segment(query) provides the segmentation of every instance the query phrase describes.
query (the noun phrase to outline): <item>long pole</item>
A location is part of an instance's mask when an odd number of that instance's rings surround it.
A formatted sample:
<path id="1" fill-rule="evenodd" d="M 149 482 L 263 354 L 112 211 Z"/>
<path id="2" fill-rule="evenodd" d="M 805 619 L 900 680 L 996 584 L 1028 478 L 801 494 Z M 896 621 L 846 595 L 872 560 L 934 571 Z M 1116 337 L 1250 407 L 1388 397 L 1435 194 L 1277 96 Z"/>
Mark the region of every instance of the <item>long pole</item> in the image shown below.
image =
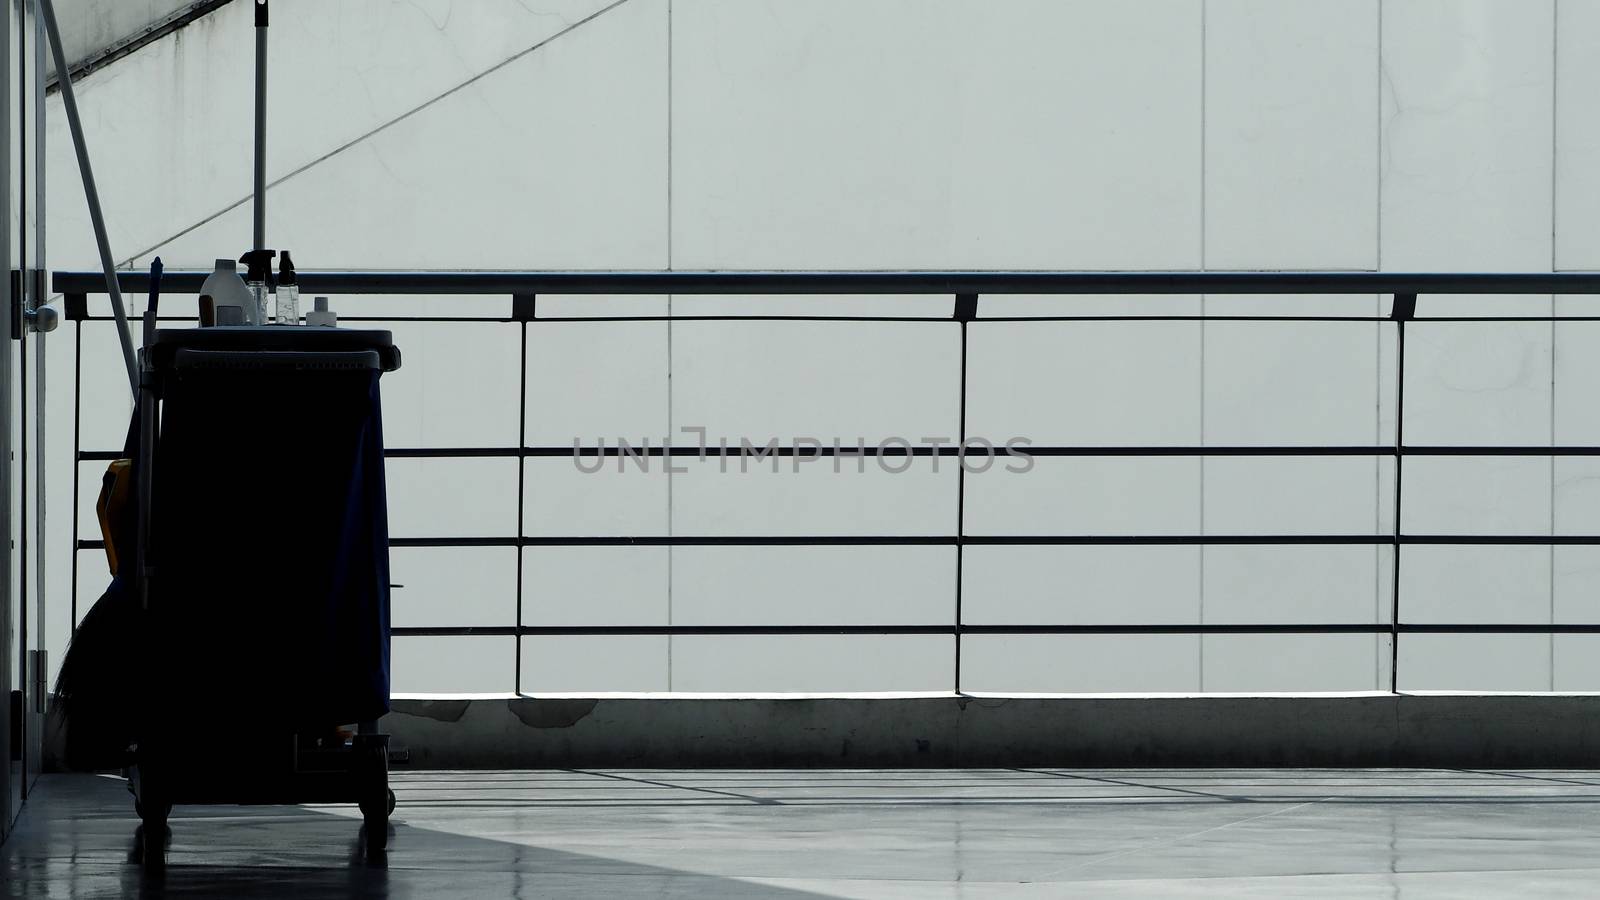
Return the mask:
<path id="1" fill-rule="evenodd" d="M 118 336 L 131 391 L 137 400 L 139 382 L 134 351 L 129 330 L 127 315 L 116 274 L 99 197 L 88 154 L 71 78 L 64 53 L 52 0 L 40 0 L 40 9 L 54 60 L 58 84 L 60 88 L 104 275 L 118 329 Z"/>
<path id="2" fill-rule="evenodd" d="M 268 0 L 256 0 L 255 11 L 256 56 L 255 77 L 254 182 L 253 239 L 252 249 L 259 250 L 265 248 L 265 209 L 266 125 Z"/>

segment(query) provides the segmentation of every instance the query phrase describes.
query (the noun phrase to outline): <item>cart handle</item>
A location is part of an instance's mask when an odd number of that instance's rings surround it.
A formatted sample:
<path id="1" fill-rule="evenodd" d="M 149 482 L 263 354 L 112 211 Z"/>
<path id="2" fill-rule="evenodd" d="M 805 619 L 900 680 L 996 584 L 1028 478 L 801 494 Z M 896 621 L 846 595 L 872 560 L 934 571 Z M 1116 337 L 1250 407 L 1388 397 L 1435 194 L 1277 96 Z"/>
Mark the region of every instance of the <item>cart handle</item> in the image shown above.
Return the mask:
<path id="1" fill-rule="evenodd" d="M 329 352 L 267 351 L 221 351 L 188 349 L 176 350 L 173 361 L 173 368 L 180 371 L 291 371 L 314 372 L 349 371 L 381 371 L 382 367 L 379 353 L 373 350 Z"/>

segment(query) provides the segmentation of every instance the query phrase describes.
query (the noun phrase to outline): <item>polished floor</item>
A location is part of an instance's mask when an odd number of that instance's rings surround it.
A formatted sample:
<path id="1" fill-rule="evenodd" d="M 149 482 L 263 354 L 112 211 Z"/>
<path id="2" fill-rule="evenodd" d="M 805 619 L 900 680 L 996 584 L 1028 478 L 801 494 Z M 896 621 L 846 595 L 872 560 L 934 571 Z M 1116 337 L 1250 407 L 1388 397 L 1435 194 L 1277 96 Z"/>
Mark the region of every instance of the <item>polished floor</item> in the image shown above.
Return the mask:
<path id="1" fill-rule="evenodd" d="M 1196 770 L 594 771 L 396 773 L 398 801 L 386 865 L 366 863 L 358 844 L 359 814 L 350 807 L 181 807 L 173 813 L 167 873 L 157 881 L 130 862 L 136 822 L 122 781 L 105 776 L 48 776 L 41 780 L 12 839 L 0 851 L 3 896 L 51 898 L 195 896 L 244 900 L 257 897 L 718 898 L 1042 898 L 1046 897 L 1363 898 L 1597 897 L 1600 888 L 1600 772 L 1412 770 Z"/>

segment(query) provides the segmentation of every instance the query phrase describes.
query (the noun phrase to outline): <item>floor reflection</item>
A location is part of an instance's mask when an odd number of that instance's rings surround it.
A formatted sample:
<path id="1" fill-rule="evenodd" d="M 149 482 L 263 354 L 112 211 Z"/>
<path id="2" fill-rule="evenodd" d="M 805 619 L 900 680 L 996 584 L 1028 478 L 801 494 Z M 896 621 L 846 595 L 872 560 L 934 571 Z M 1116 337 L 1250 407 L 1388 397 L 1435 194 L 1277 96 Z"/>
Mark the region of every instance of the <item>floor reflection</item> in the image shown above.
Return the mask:
<path id="1" fill-rule="evenodd" d="M 768 900 L 826 897 L 1038 898 L 1043 897 L 1395 897 L 1592 896 L 1600 870 L 1588 861 L 1600 834 L 1600 780 L 1593 773 L 1402 770 L 1029 770 L 936 771 L 646 771 L 406 772 L 394 776 L 399 799 L 385 859 L 368 859 L 360 814 L 352 807 L 178 807 L 170 821 L 164 874 L 141 864 L 136 820 L 122 781 L 97 775 L 42 778 L 12 840 L 0 849 L 1 897 L 125 897 L 317 898 L 324 897 L 745 897 Z"/>

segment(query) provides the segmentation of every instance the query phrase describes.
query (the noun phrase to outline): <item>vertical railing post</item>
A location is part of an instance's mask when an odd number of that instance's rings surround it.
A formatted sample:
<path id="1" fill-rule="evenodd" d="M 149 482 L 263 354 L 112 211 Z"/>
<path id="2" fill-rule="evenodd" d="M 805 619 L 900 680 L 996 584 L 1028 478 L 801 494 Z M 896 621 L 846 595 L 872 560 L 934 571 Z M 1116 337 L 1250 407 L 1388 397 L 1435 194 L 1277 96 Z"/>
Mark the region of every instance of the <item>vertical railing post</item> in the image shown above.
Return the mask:
<path id="1" fill-rule="evenodd" d="M 958 487 L 958 499 L 956 541 L 956 570 L 954 632 L 954 691 L 958 696 L 962 693 L 961 670 L 963 634 L 964 629 L 962 604 L 963 590 L 965 469 L 964 456 L 966 434 L 968 335 L 968 324 L 976 318 L 978 294 L 956 294 L 953 316 L 960 329 L 959 420 L 956 459 Z"/>
<path id="2" fill-rule="evenodd" d="M 1414 317 L 1417 299 L 1416 293 L 1394 295 L 1391 316 L 1397 327 L 1395 433 L 1393 552 L 1391 582 L 1391 620 L 1390 624 L 1391 652 L 1390 693 L 1398 693 L 1398 672 L 1400 629 L 1400 576 L 1403 541 L 1402 516 L 1403 465 L 1405 453 L 1403 433 L 1404 414 L 1405 358 L 1406 322 Z"/>
<path id="3" fill-rule="evenodd" d="M 517 483 L 516 566 L 515 572 L 516 630 L 513 644 L 514 660 L 514 690 L 517 695 L 522 696 L 521 642 L 523 638 L 524 575 L 525 493 L 527 446 L 526 432 L 527 408 L 528 329 L 530 323 L 536 319 L 536 296 L 531 294 L 519 294 L 512 297 L 512 315 L 519 329 L 519 355 L 518 430 L 516 438 Z"/>
<path id="4" fill-rule="evenodd" d="M 87 301 L 83 296 L 68 295 L 63 299 L 67 318 L 73 322 L 74 341 L 73 358 L 73 433 L 71 519 L 71 563 L 69 583 L 71 620 L 68 630 L 69 636 L 74 635 L 79 623 L 78 606 L 79 540 L 80 510 L 81 440 L 81 427 L 83 319 L 87 314 Z"/>

